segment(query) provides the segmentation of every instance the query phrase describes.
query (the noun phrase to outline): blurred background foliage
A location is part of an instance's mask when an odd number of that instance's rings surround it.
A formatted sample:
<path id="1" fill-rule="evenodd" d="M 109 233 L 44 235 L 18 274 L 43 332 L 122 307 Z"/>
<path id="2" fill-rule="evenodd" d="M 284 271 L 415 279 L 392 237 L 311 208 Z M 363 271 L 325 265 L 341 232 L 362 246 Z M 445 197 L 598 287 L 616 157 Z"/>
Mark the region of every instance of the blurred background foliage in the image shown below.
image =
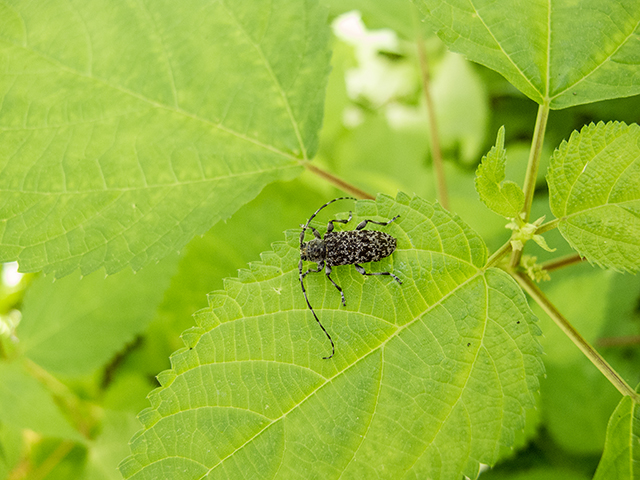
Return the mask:
<path id="1" fill-rule="evenodd" d="M 224 280 L 261 255 L 289 229 L 297 229 L 319 205 L 342 193 L 308 171 L 292 182 L 271 184 L 254 200 L 171 257 L 134 275 L 126 270 L 106 278 L 100 270 L 84 278 L 73 276 L 53 282 L 47 277 L 17 274 L 15 264 L 4 264 L 0 289 L 0 344 L 4 357 L 23 354 L 29 359 L 25 372 L 0 373 L 0 408 L 6 408 L 0 424 L 0 478 L 74 478 L 97 479 L 120 478 L 115 466 L 128 454 L 128 440 L 140 427 L 134 416 L 149 404 L 145 397 L 158 384 L 154 375 L 170 367 L 169 355 L 183 346 L 179 335 L 194 324 L 191 314 L 207 305 L 206 293 L 222 288 Z M 422 29 L 407 1 L 326 0 L 333 19 L 333 68 L 329 79 L 320 149 L 314 163 L 371 194 L 382 192 L 393 195 L 398 190 L 436 200 L 426 114 L 416 43 L 424 40 L 431 70 L 431 85 L 445 161 L 451 208 L 484 238 L 491 253 L 510 237 L 503 220 L 480 203 L 474 188 L 475 167 L 494 143 L 499 126 L 506 125 L 507 179 L 522 183 L 538 107 L 497 74 L 448 51 L 439 40 Z M 537 306 L 533 307 L 542 327 L 547 375 L 542 380 L 537 409 L 528 412 L 526 429 L 496 467 L 480 475 L 488 479 L 584 479 L 592 477 L 602 452 L 608 420 L 621 396 Z M 583 263 L 552 272 L 552 281 L 540 286 L 560 310 L 633 386 L 640 380 L 637 367 L 640 354 L 640 277 L 602 270 Z M 546 132 L 544 162 L 563 139 L 589 122 L 616 120 L 632 123 L 639 121 L 640 96 L 552 111 Z M 23 430 L 7 421 L 7 410 L 18 395 L 34 411 L 49 412 L 49 420 L 31 419 L 33 429 Z M 531 246 L 540 261 L 572 252 L 556 230 L 546 236 L 548 244 L 558 250 L 552 254 Z M 47 340 L 58 334 L 69 339 L 66 362 L 52 361 L 47 350 Z M 532 218 L 550 214 L 542 164 Z M 10 379 L 23 374 L 37 379 L 27 392 L 12 391 Z M 108 322 L 117 322 L 127 328 L 112 338 Z M 60 433 L 51 433 L 49 423 L 55 422 Z M 13 419 L 26 414 L 16 410 Z"/>

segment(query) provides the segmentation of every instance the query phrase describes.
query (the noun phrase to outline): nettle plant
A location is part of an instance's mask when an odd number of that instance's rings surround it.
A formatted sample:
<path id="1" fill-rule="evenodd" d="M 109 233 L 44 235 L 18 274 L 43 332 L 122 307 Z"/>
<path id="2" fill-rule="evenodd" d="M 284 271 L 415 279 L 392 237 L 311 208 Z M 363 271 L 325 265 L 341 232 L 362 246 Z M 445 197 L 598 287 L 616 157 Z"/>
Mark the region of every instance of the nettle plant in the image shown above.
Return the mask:
<path id="1" fill-rule="evenodd" d="M 413 41 L 425 88 L 431 148 L 437 199 L 395 191 L 403 172 L 420 184 L 431 179 L 431 168 L 373 151 L 365 163 L 342 170 L 325 145 L 317 162 L 324 107 L 335 110 L 331 95 L 325 97 L 332 55 L 329 10 L 313 0 L 136 2 L 106 0 L 27 2 L 9 0 L 0 4 L 0 262 L 18 261 L 21 272 L 47 273 L 30 284 L 23 303 L 4 287 L 4 311 L 18 304 L 23 318 L 14 329 L 4 315 L 0 373 L 0 467 L 11 478 L 234 478 L 472 478 L 532 439 L 541 420 L 534 406 L 545 370 L 539 327 L 530 305 L 554 321 L 564 334 L 624 397 L 611 415 L 596 479 L 639 478 L 639 395 L 578 331 L 570 314 L 551 301 L 538 284 L 561 267 L 634 272 L 640 267 L 640 127 L 615 121 L 585 125 L 547 155 L 543 147 L 550 111 L 640 94 L 640 2 L 633 0 L 491 2 L 416 0 L 414 5 L 379 3 L 398 23 L 412 30 L 411 8 L 423 23 Z M 523 184 L 505 180 L 509 124 L 499 129 L 494 147 L 483 157 L 475 175 L 476 194 L 489 209 L 454 212 L 456 198 L 438 145 L 437 98 L 430 90 L 428 32 L 434 32 L 449 49 L 496 72 L 538 106 Z M 392 255 L 366 265 L 367 272 L 393 272 L 403 283 L 381 276 L 362 276 L 352 266 L 334 267 L 332 277 L 345 293 L 347 305 L 322 273 L 305 277 L 307 295 L 336 345 L 333 358 L 299 288 L 300 226 L 324 202 L 344 194 L 361 198 L 355 203 L 334 203 L 310 224 L 324 235 L 328 219 L 347 220 L 335 230 L 352 230 L 366 218 L 390 224 L 366 226 L 390 234 L 398 244 Z M 242 267 L 273 241 L 272 249 L 208 296 L 208 305 L 190 317 L 213 284 L 203 281 Z M 463 217 L 478 225 L 497 222 L 508 236 L 492 251 Z M 601 275 L 574 302 L 600 311 L 599 294 L 616 284 Z M 383 183 L 390 191 L 376 196 L 354 185 Z M 549 160 L 546 184 L 534 198 L 541 163 Z M 151 394 L 148 377 L 165 368 Z M 175 346 L 176 330 L 185 328 L 182 349 Z M 548 261 L 540 263 L 526 252 L 546 252 Z M 573 388 L 571 382 L 556 382 L 555 393 Z M 556 325 L 544 324 L 544 336 L 555 336 Z M 340 136 L 329 126 L 330 111 L 322 134 Z M 597 401 L 600 391 L 589 391 L 583 401 Z M 627 381 L 638 383 L 638 371 L 628 370 Z M 397 180 L 391 174 L 378 165 L 394 165 Z M 230 217 L 234 230 L 217 223 Z M 166 366 L 166 349 L 177 349 Z M 580 404 L 565 406 L 567 417 Z M 383 53 L 390 63 L 398 52 Z M 554 251 L 574 249 L 568 257 Z"/>

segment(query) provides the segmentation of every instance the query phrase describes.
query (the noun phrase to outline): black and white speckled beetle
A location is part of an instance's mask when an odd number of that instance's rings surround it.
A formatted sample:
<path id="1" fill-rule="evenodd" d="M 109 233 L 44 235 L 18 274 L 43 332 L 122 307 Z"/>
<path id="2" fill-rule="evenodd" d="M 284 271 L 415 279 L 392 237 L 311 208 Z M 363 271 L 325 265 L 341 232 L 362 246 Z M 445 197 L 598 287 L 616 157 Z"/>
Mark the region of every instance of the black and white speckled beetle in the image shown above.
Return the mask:
<path id="1" fill-rule="evenodd" d="M 352 197 L 338 197 L 321 206 L 309 219 L 306 224 L 301 225 L 300 244 L 299 276 L 302 289 L 306 302 L 314 317 L 329 340 L 332 348 L 332 354 L 322 359 L 331 359 L 335 353 L 335 348 L 333 340 L 318 318 L 308 299 L 303 280 L 307 274 L 320 272 L 324 268 L 327 277 L 340 293 L 343 306 L 346 306 L 345 296 L 340 286 L 330 277 L 332 267 L 342 265 L 353 265 L 361 275 L 387 275 L 392 277 L 401 285 L 401 280 L 391 272 L 366 272 L 360 263 L 375 262 L 391 255 L 396 247 L 396 239 L 390 235 L 379 231 L 369 231 L 361 230 L 369 223 L 386 226 L 397 219 L 399 214 L 387 222 L 379 222 L 367 219 L 358 224 L 353 231 L 334 232 L 334 222 L 346 224 L 352 219 L 351 211 L 347 220 L 332 220 L 328 222 L 327 229 L 323 238 L 320 234 L 310 223 L 321 210 L 336 201 L 346 199 L 356 200 Z M 309 261 L 317 263 L 317 270 L 309 269 L 303 273 L 303 261 Z M 305 233 L 308 228 L 312 230 L 315 238 L 308 242 L 304 242 Z"/>

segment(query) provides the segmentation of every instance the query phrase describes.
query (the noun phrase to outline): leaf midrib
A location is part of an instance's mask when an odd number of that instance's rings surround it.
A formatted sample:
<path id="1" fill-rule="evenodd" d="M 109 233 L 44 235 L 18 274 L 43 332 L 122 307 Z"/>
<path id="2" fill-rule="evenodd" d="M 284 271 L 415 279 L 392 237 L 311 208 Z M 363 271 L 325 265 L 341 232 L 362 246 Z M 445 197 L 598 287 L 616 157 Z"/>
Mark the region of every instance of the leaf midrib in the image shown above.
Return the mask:
<path id="1" fill-rule="evenodd" d="M 210 468 L 205 476 L 245 446 L 254 440 L 271 426 L 275 424 L 300 407 L 317 392 L 323 387 L 328 384 L 341 375 L 346 374 L 351 368 L 355 367 L 362 361 L 382 348 L 389 341 L 396 336 L 403 330 L 412 325 L 433 309 L 441 304 L 460 289 L 478 277 L 484 275 L 485 269 L 479 269 L 469 262 L 468 265 L 476 269 L 476 272 L 444 295 L 436 302 L 430 305 L 419 314 L 411 321 L 401 326 L 385 340 L 366 354 L 359 358 L 353 363 L 330 377 L 325 377 L 323 381 L 309 392 L 306 396 L 302 398 L 288 410 L 278 417 L 272 419 L 252 437 L 245 442 Z M 319 378 L 323 377 L 314 370 L 310 368 L 294 364 L 265 360 L 249 360 L 252 362 L 260 362 L 282 364 L 299 368 L 311 372 Z M 195 410 L 202 407 L 195 407 L 197 408 L 181 410 L 162 417 L 164 419 L 191 410 Z M 224 362 L 225 364 L 236 363 L 244 363 L 248 360 L 240 360 L 242 361 Z M 268 418 L 261 413 L 250 410 L 253 413 Z M 150 465 L 159 461 L 162 459 L 148 463 Z M 203 365 L 198 365 L 196 369 Z"/>
<path id="2" fill-rule="evenodd" d="M 47 61 L 68 74 L 100 83 L 105 86 L 139 100 L 154 108 L 179 114 L 236 137 L 242 140 L 297 162 L 307 160 L 305 147 L 302 141 L 296 121 L 292 113 L 288 100 L 280 84 L 272 71 L 263 54 L 261 56 L 270 75 L 281 94 L 294 131 L 299 142 L 303 155 L 302 159 L 289 152 L 284 151 L 272 145 L 267 144 L 236 131 L 219 123 L 215 123 L 207 119 L 187 111 L 179 107 L 173 107 L 159 102 L 127 88 L 121 85 L 114 84 L 91 73 L 83 73 L 67 66 L 55 58 L 50 56 L 43 52 L 6 39 L 1 39 L 6 43 L 12 45 L 17 48 L 29 51 Z M 80 124 L 93 123 L 93 121 L 88 121 Z M 127 116 L 128 112 L 117 116 Z M 6 130 L 19 130 L 15 128 Z M 258 48 L 253 42 L 254 48 Z M 67 126 L 67 123 L 60 126 Z M 3 127 L 0 131 L 5 131 Z"/>
<path id="3" fill-rule="evenodd" d="M 542 95 L 538 88 L 533 85 L 530 80 L 513 60 L 510 55 L 506 52 L 502 46 L 501 42 L 497 40 L 492 31 L 487 25 L 483 19 L 474 3 L 474 0 L 468 0 L 473 9 L 477 17 L 484 27 L 501 51 L 511 64 L 530 87 L 536 92 Z"/>

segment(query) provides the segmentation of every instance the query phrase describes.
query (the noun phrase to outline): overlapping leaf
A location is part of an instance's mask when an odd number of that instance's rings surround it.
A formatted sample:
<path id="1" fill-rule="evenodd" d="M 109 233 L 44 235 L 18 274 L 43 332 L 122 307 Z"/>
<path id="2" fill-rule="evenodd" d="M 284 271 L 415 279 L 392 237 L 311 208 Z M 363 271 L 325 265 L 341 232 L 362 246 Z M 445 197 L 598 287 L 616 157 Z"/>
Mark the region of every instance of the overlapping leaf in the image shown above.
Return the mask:
<path id="1" fill-rule="evenodd" d="M 139 415 L 145 428 L 132 439 L 132 454 L 120 467 L 126 478 L 277 478 L 308 477 L 310 471 L 319 478 L 396 478 L 405 473 L 421 478 L 455 478 L 463 473 L 474 476 L 480 462 L 495 463 L 500 445 L 513 441 L 513 430 L 524 427 L 524 407 L 532 404 L 532 391 L 538 388 L 537 375 L 543 372 L 532 315 L 519 288 L 507 275 L 496 269 L 483 270 L 487 252 L 482 240 L 456 217 L 437 206 L 400 194 L 396 200 L 387 197 L 357 203 L 353 224 L 363 218 L 389 218 L 400 213 L 400 218 L 384 230 L 398 238 L 398 248 L 392 257 L 366 267 L 373 271 L 391 270 L 405 282 L 400 286 L 387 277 L 362 277 L 350 266 L 334 268 L 334 277 L 344 290 L 348 305 L 342 308 L 337 290 L 321 274 L 308 276 L 307 291 L 321 319 L 336 341 L 336 356 L 330 361 L 322 359 L 330 347 L 305 304 L 298 281 L 298 232 L 289 231 L 286 243 L 274 244 L 274 251 L 262 255 L 262 260 L 210 296 L 210 307 L 196 314 L 198 325 L 183 335 L 187 347 L 172 356 L 172 369 L 158 376 L 163 386 L 150 395 L 152 406 Z"/>
<path id="2" fill-rule="evenodd" d="M 607 430 L 607 436 L 604 451 L 599 465 L 593 480 L 631 480 L 640 478 L 640 408 L 630 397 L 623 397 L 610 419 Z"/>
<path id="3" fill-rule="evenodd" d="M 294 177 L 299 171 L 299 159 L 312 157 L 316 149 L 329 59 L 326 12 L 313 1 L 278 0 L 245 3 L 207 0 L 126 2 L 121 0 L 75 1 L 49 0 L 35 4 L 11 0 L 0 4 L 0 257 L 0 261 L 19 260 L 22 271 L 51 270 L 59 277 L 80 268 L 86 274 L 104 265 L 110 274 L 130 264 L 134 270 L 175 250 L 219 220 L 226 218 L 273 180 Z"/>
<path id="4" fill-rule="evenodd" d="M 414 0 L 424 14 L 425 19 L 452 50 L 464 54 L 468 58 L 496 70 L 527 96 L 538 103 L 549 102 L 550 106 L 557 109 L 600 100 L 640 94 L 640 3 L 635 0 L 581 0 L 578 4 L 571 0 L 552 0 L 545 2 L 522 2 L 518 0 Z"/>
<path id="5" fill-rule="evenodd" d="M 547 177 L 550 190 L 550 203 L 553 214 L 560 219 L 559 229 L 562 234 L 576 250 L 590 261 L 603 266 L 617 269 L 634 271 L 640 268 L 640 127 L 617 122 L 601 123 L 584 127 L 580 132 L 574 132 L 568 142 L 563 142 L 553 155 Z"/>

